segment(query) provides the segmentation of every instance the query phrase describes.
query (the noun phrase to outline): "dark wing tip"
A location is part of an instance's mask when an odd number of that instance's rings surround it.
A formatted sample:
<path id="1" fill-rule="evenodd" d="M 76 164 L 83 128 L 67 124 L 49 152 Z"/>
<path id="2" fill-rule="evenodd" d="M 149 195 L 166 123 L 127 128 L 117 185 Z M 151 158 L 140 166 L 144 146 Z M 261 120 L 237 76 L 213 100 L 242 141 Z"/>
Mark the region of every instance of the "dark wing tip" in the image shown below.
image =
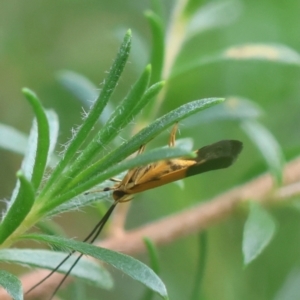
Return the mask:
<path id="1" fill-rule="evenodd" d="M 204 147 L 200 149 L 195 153 L 197 153 L 196 164 L 190 167 L 187 171 L 187 176 L 190 176 L 209 171 L 219 169 L 226 168 L 233 164 L 239 154 L 242 150 L 243 146 L 242 142 L 235 140 L 223 140 Z"/>
<path id="2" fill-rule="evenodd" d="M 230 144 L 232 148 L 232 155 L 237 157 L 241 152 L 243 148 L 243 143 L 237 140 L 228 140 L 228 141 Z"/>

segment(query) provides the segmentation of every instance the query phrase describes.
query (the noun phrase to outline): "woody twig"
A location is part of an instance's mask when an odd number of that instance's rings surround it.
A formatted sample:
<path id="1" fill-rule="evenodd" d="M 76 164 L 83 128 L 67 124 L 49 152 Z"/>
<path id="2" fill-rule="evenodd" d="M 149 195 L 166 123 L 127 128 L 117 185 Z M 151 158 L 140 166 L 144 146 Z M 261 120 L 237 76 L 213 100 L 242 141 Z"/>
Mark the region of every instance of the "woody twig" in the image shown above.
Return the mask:
<path id="1" fill-rule="evenodd" d="M 154 222 L 129 231 L 125 231 L 121 234 L 111 236 L 101 241 L 96 245 L 129 254 L 135 254 L 143 252 L 145 248 L 143 241 L 143 237 L 148 237 L 155 244 L 159 246 L 168 244 L 180 238 L 206 229 L 215 224 L 219 223 L 232 215 L 241 203 L 249 199 L 258 201 L 264 205 L 269 205 L 283 201 L 289 198 L 300 194 L 300 159 L 296 159 L 285 166 L 284 173 L 284 183 L 282 188 L 274 190 L 272 178 L 268 173 L 220 195 L 209 201 L 197 205 L 188 209 Z M 34 290 L 34 293 L 28 295 L 25 299 L 29 300 L 36 299 L 42 299 L 51 293 L 54 285 L 55 287 L 61 279 L 61 274 L 55 274 Z M 23 285 L 25 291 L 35 284 L 41 278 L 45 276 L 45 270 L 31 272 L 21 277 Z M 3 290 L 0 290 L 0 299 L 6 300 L 11 299 Z M 164 228 L 163 232 L 160 228 Z M 66 284 L 71 281 L 70 279 Z"/>

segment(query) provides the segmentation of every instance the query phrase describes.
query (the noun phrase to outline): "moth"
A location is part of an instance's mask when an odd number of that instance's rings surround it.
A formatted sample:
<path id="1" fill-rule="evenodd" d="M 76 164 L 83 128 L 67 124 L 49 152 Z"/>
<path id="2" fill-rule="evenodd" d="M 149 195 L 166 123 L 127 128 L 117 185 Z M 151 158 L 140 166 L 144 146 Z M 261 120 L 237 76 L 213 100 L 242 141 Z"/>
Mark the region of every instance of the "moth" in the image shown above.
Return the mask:
<path id="1" fill-rule="evenodd" d="M 236 140 L 222 140 L 212 144 L 201 148 L 195 151 L 196 157 L 194 158 L 181 158 L 165 160 L 130 170 L 121 181 L 117 182 L 113 187 L 106 188 L 102 191 L 113 191 L 112 194 L 114 201 L 119 203 L 129 201 L 133 198 L 133 195 L 138 193 L 164 185 L 184 178 L 203 173 L 208 171 L 226 168 L 233 164 L 241 151 L 243 146 L 241 142 Z M 170 135 L 169 147 L 175 147 L 175 139 L 178 126 L 176 122 Z M 144 145 L 139 148 L 138 154 L 142 153 L 146 147 Z M 111 179 L 117 181 L 117 179 Z"/>
<path id="2" fill-rule="evenodd" d="M 131 200 L 135 194 L 151 189 L 182 179 L 209 171 L 226 168 L 233 164 L 242 150 L 243 146 L 242 142 L 235 140 L 222 140 L 215 143 L 203 147 L 195 151 L 195 158 L 190 158 L 184 157 L 180 158 L 163 160 L 129 170 L 122 180 L 111 178 L 115 183 L 112 187 L 108 187 L 101 190 L 97 190 L 85 193 L 98 192 L 105 192 L 112 191 L 112 195 L 114 202 L 103 217 L 94 228 L 84 241 L 85 242 L 93 243 L 98 236 L 118 203 L 126 202 Z M 72 270 L 83 255 L 82 253 L 75 261 L 60 283 L 55 289 L 49 300 L 52 299 Z M 59 269 L 59 267 L 75 252 L 71 252 L 48 276 L 44 278 L 25 293 L 28 293 L 43 282 Z M 171 132 L 169 140 L 169 147 L 175 147 L 175 140 L 178 124 L 176 123 Z M 138 151 L 138 155 L 145 150 L 145 145 L 142 145 Z"/>

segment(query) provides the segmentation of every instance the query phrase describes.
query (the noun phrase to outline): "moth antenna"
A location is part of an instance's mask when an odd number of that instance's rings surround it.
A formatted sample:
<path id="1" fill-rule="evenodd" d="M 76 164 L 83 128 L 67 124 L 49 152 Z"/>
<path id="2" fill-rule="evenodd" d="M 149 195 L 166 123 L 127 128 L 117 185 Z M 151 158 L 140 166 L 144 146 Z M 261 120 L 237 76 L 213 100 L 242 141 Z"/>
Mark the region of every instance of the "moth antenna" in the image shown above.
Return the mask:
<path id="1" fill-rule="evenodd" d="M 112 213 L 118 202 L 119 201 L 115 201 L 110 207 L 103 217 L 101 219 L 96 225 L 86 238 L 82 242 L 86 242 L 92 238 L 90 242 L 88 243 L 92 244 L 97 238 L 101 232 L 104 226 Z M 27 291 L 24 293 L 26 294 L 30 293 L 33 290 L 38 286 L 44 282 L 56 272 L 76 251 L 72 250 L 66 257 L 46 276 L 36 284 Z M 81 253 L 69 269 L 68 271 L 60 282 L 58 286 L 57 286 L 49 299 L 50 300 L 53 298 L 62 285 L 70 274 L 73 269 L 76 265 L 83 255 Z"/>
<path id="2" fill-rule="evenodd" d="M 168 142 L 169 147 L 173 147 L 175 146 L 176 134 L 178 130 L 178 123 L 177 121 L 174 125 L 170 134 L 169 143 Z"/>

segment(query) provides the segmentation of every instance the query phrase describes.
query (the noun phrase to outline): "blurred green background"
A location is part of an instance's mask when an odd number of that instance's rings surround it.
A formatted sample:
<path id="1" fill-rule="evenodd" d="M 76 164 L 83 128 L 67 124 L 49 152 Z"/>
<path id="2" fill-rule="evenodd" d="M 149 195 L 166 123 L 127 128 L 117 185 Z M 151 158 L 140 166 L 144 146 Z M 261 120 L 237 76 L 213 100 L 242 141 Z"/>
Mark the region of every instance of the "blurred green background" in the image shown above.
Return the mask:
<path id="1" fill-rule="evenodd" d="M 115 56 L 120 40 L 126 29 L 131 28 L 133 32 L 133 49 L 125 72 L 113 97 L 116 104 L 126 92 L 148 60 L 151 37 L 143 12 L 150 7 L 149 1 L 103 1 L 77 0 L 71 1 L 1 0 L 0 8 L 0 121 L 28 133 L 34 115 L 20 92 L 22 87 L 29 87 L 37 93 L 46 108 L 53 108 L 59 116 L 61 127 L 59 140 L 61 144 L 66 142 L 72 126 L 80 124 L 82 108 L 79 102 L 58 83 L 56 76 L 59 71 L 67 69 L 83 74 L 101 88 L 101 83 Z M 188 101 L 208 97 L 243 96 L 262 106 L 265 114 L 259 119 L 275 136 L 288 159 L 295 157 L 300 150 L 299 132 L 300 124 L 300 67 L 264 62 L 231 62 L 212 63 L 171 81 L 160 115 Z M 300 214 L 296 208 L 285 207 L 271 210 L 278 222 L 278 234 L 260 257 L 245 269 L 242 260 L 241 242 L 243 226 L 247 214 L 241 212 L 208 230 L 208 260 L 201 299 L 225 300 L 246 299 L 275 299 L 278 292 L 291 272 L 296 272 L 300 281 Z M 183 191 L 175 183 L 137 196 L 129 213 L 127 227 L 131 228 L 162 217 L 208 199 L 250 179 L 266 170 L 265 163 L 259 153 L 235 122 L 223 121 L 205 123 L 197 128 L 190 129 L 183 120 L 181 124 L 179 137 L 193 137 L 196 148 L 220 139 L 232 138 L 242 140 L 245 148 L 238 162 L 230 169 L 187 179 Z M 236 22 L 222 28 L 207 31 L 187 44 L 179 58 L 183 61 L 193 55 L 204 54 L 235 44 L 251 42 L 284 44 L 300 52 L 300 1 L 245 1 L 240 1 L 242 12 Z M 167 286 L 171 299 L 189 299 L 194 282 L 199 249 L 198 236 L 194 235 L 159 249 L 162 273 L 161 277 Z M 88 299 L 140 299 L 145 288 L 112 269 L 116 282 L 113 292 L 96 291 L 87 286 Z M 71 236 L 83 237 L 100 216 L 94 209 L 88 208 L 86 212 L 65 214 L 57 220 Z M 15 174 L 20 165 L 21 157 L 0 149 L 0 199 L 8 199 L 15 183 Z M 164 145 L 168 139 L 168 131 L 156 139 L 151 145 Z M 164 1 L 166 22 L 174 1 Z M 145 42 L 144 48 L 139 46 L 139 40 L 134 36 L 142 36 Z M 288 299 L 300 299 L 300 295 L 292 297 Z M 147 262 L 147 256 L 138 257 Z M 121 137 L 128 138 L 125 132 Z"/>

